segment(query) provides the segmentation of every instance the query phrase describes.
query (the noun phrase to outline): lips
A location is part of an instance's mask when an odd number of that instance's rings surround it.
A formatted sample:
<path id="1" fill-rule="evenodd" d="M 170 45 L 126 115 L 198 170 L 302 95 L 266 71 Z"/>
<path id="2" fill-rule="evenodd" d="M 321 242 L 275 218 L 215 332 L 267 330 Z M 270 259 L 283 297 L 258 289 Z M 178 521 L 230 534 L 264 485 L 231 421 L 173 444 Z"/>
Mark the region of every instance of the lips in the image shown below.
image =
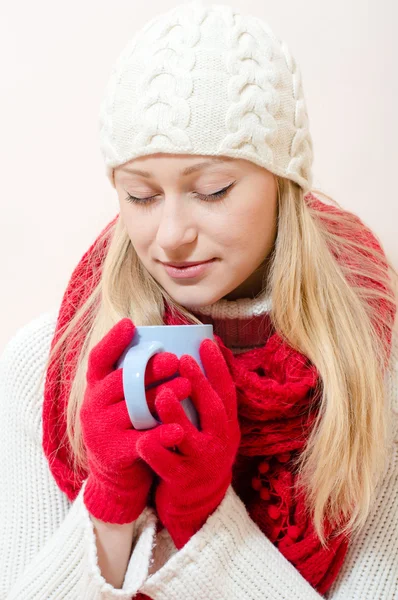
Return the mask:
<path id="1" fill-rule="evenodd" d="M 214 259 L 210 259 L 206 261 L 190 262 L 178 262 L 180 263 L 174 262 L 176 263 L 170 262 L 165 262 L 162 264 L 169 266 L 177 268 L 192 267 L 200 264 L 204 264 Z"/>
<path id="2" fill-rule="evenodd" d="M 217 259 L 211 259 L 211 260 L 184 267 L 174 267 L 163 263 L 163 265 L 167 273 L 173 278 L 179 279 L 183 279 L 194 278 L 205 273 Z"/>

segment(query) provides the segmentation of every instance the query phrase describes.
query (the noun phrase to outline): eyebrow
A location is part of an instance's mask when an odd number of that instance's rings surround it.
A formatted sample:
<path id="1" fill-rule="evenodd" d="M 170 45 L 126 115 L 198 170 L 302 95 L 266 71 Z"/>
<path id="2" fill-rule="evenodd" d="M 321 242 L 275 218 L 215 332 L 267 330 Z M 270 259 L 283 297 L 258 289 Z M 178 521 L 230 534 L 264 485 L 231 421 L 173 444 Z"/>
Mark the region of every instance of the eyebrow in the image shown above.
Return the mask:
<path id="1" fill-rule="evenodd" d="M 189 166 L 180 172 L 180 175 L 185 176 L 189 175 L 193 172 L 198 171 L 202 169 L 217 163 L 229 162 L 234 159 L 231 157 L 221 157 L 215 156 L 209 160 Z M 153 173 L 147 171 L 136 169 L 127 166 L 120 169 L 128 173 L 140 175 L 148 178 L 153 176 Z"/>

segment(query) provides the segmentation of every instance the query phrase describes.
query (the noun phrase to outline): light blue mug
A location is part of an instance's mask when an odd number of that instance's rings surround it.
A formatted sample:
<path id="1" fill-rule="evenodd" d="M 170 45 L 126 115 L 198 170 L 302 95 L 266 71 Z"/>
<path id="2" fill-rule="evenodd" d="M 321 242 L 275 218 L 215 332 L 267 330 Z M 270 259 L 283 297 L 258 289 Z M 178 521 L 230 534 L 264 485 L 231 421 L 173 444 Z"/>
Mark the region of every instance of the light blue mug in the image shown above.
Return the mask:
<path id="1" fill-rule="evenodd" d="M 179 358 L 184 354 L 189 354 L 195 359 L 204 374 L 204 369 L 200 359 L 199 350 L 201 342 L 205 339 L 213 339 L 213 324 L 194 324 L 187 325 L 137 326 L 132 342 L 125 350 L 117 363 L 117 368 L 123 367 L 123 389 L 129 415 L 134 428 L 138 430 L 149 429 L 157 426 L 162 423 L 152 415 L 148 407 L 146 397 L 146 390 L 144 382 L 145 369 L 149 360 L 155 353 L 165 351 L 173 353 Z M 181 404 L 190 421 L 199 429 L 199 417 L 192 401 L 189 397 L 182 400 Z M 157 382 L 146 388 L 148 389 L 179 376 L 178 373 L 171 377 Z"/>

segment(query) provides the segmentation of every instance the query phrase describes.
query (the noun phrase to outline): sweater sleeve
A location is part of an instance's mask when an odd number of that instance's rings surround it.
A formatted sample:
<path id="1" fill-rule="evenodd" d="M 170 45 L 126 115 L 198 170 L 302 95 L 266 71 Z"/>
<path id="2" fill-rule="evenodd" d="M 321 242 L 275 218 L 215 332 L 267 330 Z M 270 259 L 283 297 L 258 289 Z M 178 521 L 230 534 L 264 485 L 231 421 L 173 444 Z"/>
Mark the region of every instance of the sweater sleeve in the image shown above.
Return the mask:
<path id="1" fill-rule="evenodd" d="M 231 486 L 218 509 L 208 518 L 204 525 L 181 550 L 177 551 L 163 533 L 163 542 L 159 534 L 157 543 L 154 547 L 155 555 L 161 553 L 161 543 L 170 545 L 170 558 L 163 556 L 158 564 L 160 568 L 148 577 L 140 591 L 157 600 L 187 600 L 204 600 L 210 598 L 234 600 L 287 600 L 320 600 L 325 597 L 331 600 L 395 600 L 398 596 L 398 455 L 396 447 L 391 466 L 382 486 L 365 528 L 357 538 L 352 540 L 342 568 L 332 587 L 325 596 L 320 595 L 266 537 L 249 516 L 244 505 Z"/>
<path id="2" fill-rule="evenodd" d="M 53 312 L 44 314 L 21 328 L 7 344 L 0 358 L 0 421 L 2 428 L 0 439 L 0 480 L 1 484 L 0 507 L 0 600 L 48 600 L 52 599 L 75 600 L 79 599 L 94 600 L 130 600 L 148 575 L 149 559 L 156 523 L 156 514 L 147 507 L 136 522 L 136 531 L 140 530 L 141 519 L 145 522 L 145 529 L 133 543 L 133 549 L 122 589 L 115 589 L 103 577 L 98 566 L 94 526 L 83 502 L 84 483 L 76 499 L 71 503 L 55 483 L 42 448 L 42 412 L 43 390 L 38 392 L 39 377 L 47 359 L 57 314 Z"/>
<path id="3" fill-rule="evenodd" d="M 154 553 L 150 574 L 140 591 L 157 600 L 186 600 L 204 600 L 210 598 L 234 600 L 287 600 L 319 600 L 324 597 L 330 600 L 393 600 L 398 598 L 398 359 L 397 342 L 395 337 L 391 360 L 391 367 L 386 376 L 386 397 L 391 408 L 393 435 L 389 464 L 366 523 L 360 534 L 352 538 L 343 565 L 336 579 L 326 595 L 321 596 L 267 538 L 249 516 L 243 503 L 231 486 L 219 506 L 202 527 L 181 550 L 177 551 L 166 529 L 158 534 L 157 543 L 152 546 Z"/>
<path id="4" fill-rule="evenodd" d="M 98 566 L 93 526 L 82 500 L 83 489 L 71 505 L 54 482 L 41 447 L 41 411 L 42 393 L 35 395 L 35 378 L 47 355 L 55 321 L 53 322 L 48 316 L 30 325 L 10 342 L 0 360 L 0 420 L 4 425 L 0 443 L 0 478 L 3 488 L 0 498 L 0 599 L 43 600 L 61 598 L 68 600 L 80 598 L 102 600 L 116 598 L 128 599 L 141 592 L 156 600 L 206 600 L 210 599 L 247 600 L 322 600 L 394 600 L 398 595 L 398 356 L 396 344 L 392 356 L 394 367 L 387 377 L 387 394 L 392 406 L 392 418 L 395 433 L 389 466 L 366 524 L 360 535 L 352 539 L 341 571 L 326 596 L 319 595 L 261 531 L 248 514 L 244 505 L 231 486 L 218 508 L 182 549 L 177 551 L 167 531 L 162 529 L 156 536 L 156 514 L 147 507 L 136 523 L 132 554 L 121 591 L 114 589 L 102 577 Z M 36 344 L 41 350 L 32 351 Z"/>

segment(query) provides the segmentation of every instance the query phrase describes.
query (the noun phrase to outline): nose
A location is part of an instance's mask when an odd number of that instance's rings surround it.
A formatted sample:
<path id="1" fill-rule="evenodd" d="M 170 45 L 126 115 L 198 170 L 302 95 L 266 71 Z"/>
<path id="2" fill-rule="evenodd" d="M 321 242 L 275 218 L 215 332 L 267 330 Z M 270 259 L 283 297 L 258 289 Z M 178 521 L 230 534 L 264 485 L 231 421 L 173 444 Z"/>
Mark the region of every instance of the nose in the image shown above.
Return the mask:
<path id="1" fill-rule="evenodd" d="M 161 208 L 160 215 L 160 221 L 158 226 L 156 239 L 157 243 L 166 253 L 171 252 L 186 244 L 192 243 L 197 238 L 197 228 L 194 222 L 194 217 L 192 208 L 187 201 L 177 195 L 166 197 Z"/>

